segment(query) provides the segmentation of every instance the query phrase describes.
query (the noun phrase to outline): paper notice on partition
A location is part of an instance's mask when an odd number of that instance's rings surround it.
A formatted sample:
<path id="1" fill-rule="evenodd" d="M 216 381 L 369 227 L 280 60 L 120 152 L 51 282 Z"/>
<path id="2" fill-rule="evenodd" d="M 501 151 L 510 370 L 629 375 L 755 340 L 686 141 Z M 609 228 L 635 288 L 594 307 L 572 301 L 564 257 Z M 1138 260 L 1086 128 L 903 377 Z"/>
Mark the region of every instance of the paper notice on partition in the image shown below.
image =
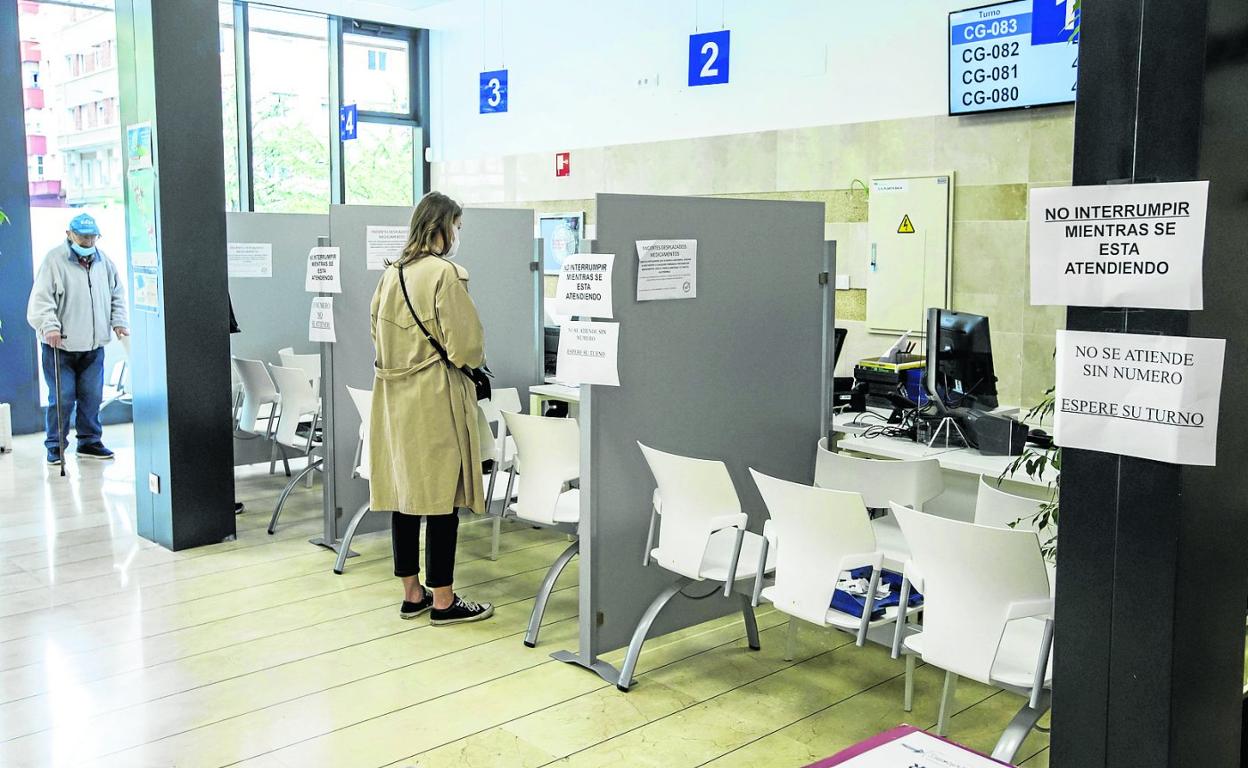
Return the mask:
<path id="1" fill-rule="evenodd" d="M 697 241 L 690 239 L 671 240 L 638 240 L 636 244 L 639 260 L 637 279 L 637 301 L 696 298 Z"/>
<path id="2" fill-rule="evenodd" d="M 227 244 L 228 262 L 228 277 L 233 278 L 272 278 L 272 243 L 249 243 L 231 242 Z"/>
<path id="3" fill-rule="evenodd" d="M 394 262 L 400 256 L 408 238 L 409 231 L 407 226 L 375 226 L 371 225 L 366 227 L 366 264 L 368 270 L 384 270 L 387 262 Z"/>
<path id="4" fill-rule="evenodd" d="M 1193 310 L 1203 308 L 1203 260 L 1208 190 L 1208 181 L 1170 183 L 1032 189 L 1029 204 L 1030 228 L 1031 304 L 1112 307 L 1138 307 Z"/>
<path id="5" fill-rule="evenodd" d="M 133 273 L 134 291 L 132 301 L 133 306 L 137 309 L 153 313 L 158 313 L 160 304 L 159 277 L 156 272 L 136 271 Z"/>
<path id="6" fill-rule="evenodd" d="M 566 258 L 561 266 L 555 297 L 552 301 L 551 311 L 561 315 L 613 319 L 612 273 L 615 254 L 576 254 Z"/>
<path id="7" fill-rule="evenodd" d="M 868 750 L 839 764 L 839 768 L 929 768 L 1000 768 L 1003 764 L 920 731 L 916 731 Z"/>
<path id="8" fill-rule="evenodd" d="M 333 297 L 314 297 L 312 301 L 309 322 L 309 342 L 336 342 L 333 309 Z"/>
<path id="9" fill-rule="evenodd" d="M 336 247 L 315 247 L 309 251 L 305 281 L 305 290 L 314 293 L 341 293 L 340 274 L 340 249 Z"/>
<path id="10" fill-rule="evenodd" d="M 1225 340 L 1129 334 L 1059 331 L 1057 335 L 1054 440 L 1059 446 L 1089 449 L 1179 464 L 1214 466 Z"/>
<path id="11" fill-rule="evenodd" d="M 619 324 L 614 322 L 584 322 L 565 322 L 561 329 L 557 361 L 556 380 L 570 385 L 591 384 L 619 386 L 617 363 Z"/>

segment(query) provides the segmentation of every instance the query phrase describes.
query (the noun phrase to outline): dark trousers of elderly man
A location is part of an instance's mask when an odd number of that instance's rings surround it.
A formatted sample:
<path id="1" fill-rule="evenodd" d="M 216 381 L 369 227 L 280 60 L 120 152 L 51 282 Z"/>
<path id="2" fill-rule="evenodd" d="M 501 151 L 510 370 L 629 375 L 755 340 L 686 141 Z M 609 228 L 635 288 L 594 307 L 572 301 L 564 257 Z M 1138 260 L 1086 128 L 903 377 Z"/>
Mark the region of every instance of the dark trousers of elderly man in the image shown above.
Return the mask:
<path id="1" fill-rule="evenodd" d="M 72 420 L 79 449 L 100 445 L 102 438 L 102 427 L 99 414 L 103 391 L 104 347 L 85 352 L 57 351 L 46 344 L 41 344 L 42 369 L 49 391 L 48 406 L 46 416 L 46 445 L 48 449 L 56 448 L 63 449 L 68 443 L 67 436 L 59 433 L 57 406 L 59 401 L 61 419 L 67 431 Z M 58 356 L 60 365 L 59 392 L 56 387 L 57 378 L 55 368 Z"/>

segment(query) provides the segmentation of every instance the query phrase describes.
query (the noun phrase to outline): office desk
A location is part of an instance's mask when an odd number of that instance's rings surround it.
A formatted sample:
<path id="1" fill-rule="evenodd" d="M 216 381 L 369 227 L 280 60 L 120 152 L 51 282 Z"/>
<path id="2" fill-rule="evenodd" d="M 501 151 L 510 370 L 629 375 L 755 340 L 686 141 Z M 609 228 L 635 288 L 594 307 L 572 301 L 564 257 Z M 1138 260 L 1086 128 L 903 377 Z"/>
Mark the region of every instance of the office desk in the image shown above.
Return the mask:
<path id="1" fill-rule="evenodd" d="M 575 410 L 575 406 L 579 405 L 580 399 L 580 388 L 561 384 L 552 383 L 530 387 L 530 407 L 529 414 L 534 415 L 542 415 L 541 404 L 546 401 L 562 401 L 570 404 L 570 410 Z"/>
<path id="2" fill-rule="evenodd" d="M 964 447 L 928 446 L 905 439 L 883 436 L 869 438 L 861 435 L 867 428 L 879 422 L 869 421 L 861 425 L 850 424 L 850 414 L 837 414 L 833 427 L 838 433 L 835 449 L 867 457 L 906 460 L 933 458 L 941 465 L 945 486 L 944 493 L 924 506 L 924 511 L 964 521 L 972 521 L 980 475 L 995 481 L 1016 458 L 1009 456 L 987 456 L 972 448 Z M 1042 481 L 1029 477 L 1021 470 L 1003 482 L 1001 488 L 1011 493 L 1047 499 L 1047 483 L 1057 475 L 1052 470 L 1046 471 L 1046 480 Z"/>

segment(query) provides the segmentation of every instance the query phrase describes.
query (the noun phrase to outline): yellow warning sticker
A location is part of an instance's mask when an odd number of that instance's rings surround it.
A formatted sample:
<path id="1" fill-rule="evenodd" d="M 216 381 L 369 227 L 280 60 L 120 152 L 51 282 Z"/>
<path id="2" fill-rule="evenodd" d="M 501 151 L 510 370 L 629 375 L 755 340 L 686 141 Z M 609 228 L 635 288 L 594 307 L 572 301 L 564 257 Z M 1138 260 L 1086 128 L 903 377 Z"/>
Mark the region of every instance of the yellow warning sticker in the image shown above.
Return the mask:
<path id="1" fill-rule="evenodd" d="M 897 231 L 900 234 L 911 234 L 915 233 L 915 228 L 910 218 L 907 213 L 906 215 L 904 215 Z"/>

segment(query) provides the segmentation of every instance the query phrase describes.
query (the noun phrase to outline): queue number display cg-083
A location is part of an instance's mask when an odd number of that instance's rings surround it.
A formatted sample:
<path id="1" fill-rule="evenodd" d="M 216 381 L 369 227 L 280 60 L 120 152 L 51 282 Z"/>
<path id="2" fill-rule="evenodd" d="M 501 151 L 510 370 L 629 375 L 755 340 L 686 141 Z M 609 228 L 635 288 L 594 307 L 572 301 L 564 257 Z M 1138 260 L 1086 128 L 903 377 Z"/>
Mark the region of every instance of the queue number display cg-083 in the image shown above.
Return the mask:
<path id="1" fill-rule="evenodd" d="M 1074 7 L 1075 0 L 1018 0 L 951 13 L 949 17 L 950 50 L 949 55 L 949 113 L 953 115 L 1074 102 L 1078 62 L 1077 24 L 1078 14 Z"/>

